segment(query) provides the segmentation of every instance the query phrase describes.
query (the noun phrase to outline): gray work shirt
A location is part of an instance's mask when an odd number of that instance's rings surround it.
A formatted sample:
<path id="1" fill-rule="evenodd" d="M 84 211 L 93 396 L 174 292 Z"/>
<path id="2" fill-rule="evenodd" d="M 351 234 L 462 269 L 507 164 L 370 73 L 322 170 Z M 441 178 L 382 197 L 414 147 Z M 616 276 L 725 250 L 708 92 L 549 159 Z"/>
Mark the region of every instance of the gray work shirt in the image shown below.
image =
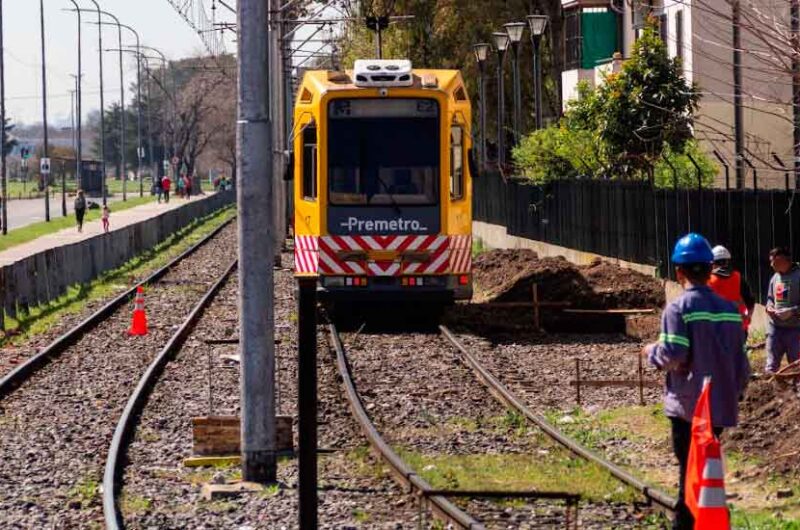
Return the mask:
<path id="1" fill-rule="evenodd" d="M 775 273 L 771 279 L 769 284 L 767 298 L 767 307 L 772 307 L 778 310 L 788 308 L 797 308 L 788 319 L 782 319 L 777 316 L 771 317 L 769 323 L 769 329 L 780 328 L 800 328 L 800 267 L 795 263 L 790 270 L 785 274 Z"/>

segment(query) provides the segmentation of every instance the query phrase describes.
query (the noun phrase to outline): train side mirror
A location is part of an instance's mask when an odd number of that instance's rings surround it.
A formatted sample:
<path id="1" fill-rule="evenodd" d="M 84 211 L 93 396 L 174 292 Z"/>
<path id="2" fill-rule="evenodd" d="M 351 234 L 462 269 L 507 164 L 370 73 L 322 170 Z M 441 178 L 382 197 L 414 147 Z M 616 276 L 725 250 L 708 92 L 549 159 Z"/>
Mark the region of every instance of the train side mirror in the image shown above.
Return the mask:
<path id="1" fill-rule="evenodd" d="M 284 175 L 284 181 L 289 182 L 293 180 L 294 176 L 294 170 L 295 164 L 294 151 L 288 154 L 288 159 Z"/>
<path id="2" fill-rule="evenodd" d="M 474 148 L 470 148 L 468 151 L 468 162 L 470 174 L 472 178 L 478 178 L 480 175 L 479 168 L 476 160 Z"/>

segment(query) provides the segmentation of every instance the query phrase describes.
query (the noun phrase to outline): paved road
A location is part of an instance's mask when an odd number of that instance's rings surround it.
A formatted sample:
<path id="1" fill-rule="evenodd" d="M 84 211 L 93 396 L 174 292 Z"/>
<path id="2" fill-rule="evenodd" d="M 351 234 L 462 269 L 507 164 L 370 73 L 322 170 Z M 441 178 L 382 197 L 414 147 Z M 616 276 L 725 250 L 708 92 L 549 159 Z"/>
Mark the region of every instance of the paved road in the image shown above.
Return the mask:
<path id="1" fill-rule="evenodd" d="M 26 199 L 9 201 L 8 206 L 8 218 L 10 230 L 45 220 L 45 211 L 44 198 L 37 199 Z M 55 198 L 51 198 L 50 204 L 51 218 L 57 218 L 62 216 L 61 200 L 61 196 L 57 195 Z M 68 215 L 72 215 L 74 198 L 67 196 L 67 205 Z M 109 197 L 109 202 L 115 202 L 121 200 L 121 195 Z M 89 197 L 88 200 L 102 204 L 101 199 Z"/>

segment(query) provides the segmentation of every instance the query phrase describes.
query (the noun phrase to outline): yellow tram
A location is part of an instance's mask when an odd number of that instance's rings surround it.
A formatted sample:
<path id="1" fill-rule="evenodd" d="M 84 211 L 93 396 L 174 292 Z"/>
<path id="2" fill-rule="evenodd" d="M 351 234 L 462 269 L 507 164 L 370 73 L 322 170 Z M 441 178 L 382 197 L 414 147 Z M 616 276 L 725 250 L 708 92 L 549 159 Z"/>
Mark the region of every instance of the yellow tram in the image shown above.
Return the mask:
<path id="1" fill-rule="evenodd" d="M 324 298 L 347 301 L 425 301 L 444 303 L 471 298 L 472 151 L 470 102 L 460 72 L 452 70 L 415 70 L 407 60 L 359 60 L 351 72 L 307 71 L 298 90 L 294 114 L 292 171 L 294 186 L 295 275 L 318 277 L 318 291 Z"/>

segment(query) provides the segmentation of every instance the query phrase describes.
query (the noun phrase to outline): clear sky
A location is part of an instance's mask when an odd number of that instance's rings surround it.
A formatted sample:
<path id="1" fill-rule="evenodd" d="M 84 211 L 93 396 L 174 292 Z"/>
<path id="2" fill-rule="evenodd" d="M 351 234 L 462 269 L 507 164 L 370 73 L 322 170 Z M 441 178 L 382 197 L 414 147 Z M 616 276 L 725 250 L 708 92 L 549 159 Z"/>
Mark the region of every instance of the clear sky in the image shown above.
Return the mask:
<path id="1" fill-rule="evenodd" d="M 6 0 L 4 5 L 5 74 L 7 115 L 16 123 L 33 123 L 42 121 L 42 104 L 39 0 Z M 52 125 L 68 125 L 71 105 L 69 92 L 74 86 L 74 80 L 69 74 L 77 74 L 77 19 L 75 13 L 66 9 L 75 9 L 69 0 L 44 0 L 45 8 L 48 97 L 48 115 Z M 122 23 L 132 26 L 140 35 L 142 43 L 160 49 L 170 60 L 204 53 L 203 43 L 166 0 L 98 0 L 101 8 L 116 15 Z M 83 13 L 83 116 L 99 108 L 98 34 L 95 14 Z M 105 106 L 119 100 L 120 87 L 118 53 L 104 53 Z M 125 88 L 136 76 L 135 55 L 126 54 L 124 64 Z M 118 30 L 113 26 L 104 26 L 103 48 L 117 48 Z M 123 42 L 127 45 L 135 45 L 135 39 L 129 31 L 123 31 Z M 90 0 L 75 0 L 82 8 L 95 9 Z M 234 14 L 224 14 L 227 21 L 235 21 Z M 234 45 L 228 40 L 227 51 L 234 51 Z"/>

